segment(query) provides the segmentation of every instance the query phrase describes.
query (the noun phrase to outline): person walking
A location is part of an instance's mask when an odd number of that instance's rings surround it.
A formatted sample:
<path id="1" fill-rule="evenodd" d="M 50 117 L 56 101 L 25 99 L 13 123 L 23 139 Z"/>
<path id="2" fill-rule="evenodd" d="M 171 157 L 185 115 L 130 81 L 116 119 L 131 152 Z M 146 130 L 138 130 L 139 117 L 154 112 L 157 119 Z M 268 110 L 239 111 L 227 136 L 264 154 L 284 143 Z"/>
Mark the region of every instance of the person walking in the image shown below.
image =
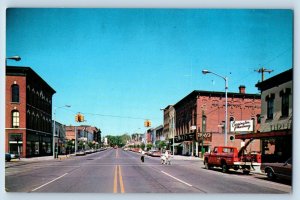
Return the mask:
<path id="1" fill-rule="evenodd" d="M 143 149 L 141 152 L 141 161 L 144 162 L 144 157 L 145 153 Z"/>

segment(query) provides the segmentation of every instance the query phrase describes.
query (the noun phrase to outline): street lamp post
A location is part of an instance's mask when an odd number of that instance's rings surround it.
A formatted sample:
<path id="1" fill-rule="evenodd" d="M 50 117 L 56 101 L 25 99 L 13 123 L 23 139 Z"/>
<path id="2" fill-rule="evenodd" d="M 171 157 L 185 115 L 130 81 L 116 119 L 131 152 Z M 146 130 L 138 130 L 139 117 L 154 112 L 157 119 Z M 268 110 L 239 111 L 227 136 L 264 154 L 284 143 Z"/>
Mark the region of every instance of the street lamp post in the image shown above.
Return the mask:
<path id="1" fill-rule="evenodd" d="M 208 70 L 202 70 L 202 73 L 205 74 L 210 73 L 220 77 L 224 79 L 225 81 L 225 137 L 224 141 L 226 147 L 227 145 L 227 106 L 228 108 L 227 98 L 228 82 L 228 78 L 215 73 Z"/>
<path id="2" fill-rule="evenodd" d="M 19 56 L 13 56 L 11 57 L 7 57 L 5 60 L 5 66 L 7 66 L 7 59 L 11 60 L 20 61 L 21 59 L 21 57 Z"/>
<path id="3" fill-rule="evenodd" d="M 55 126 L 55 119 L 56 109 L 57 109 L 65 107 L 72 107 L 69 105 L 65 105 L 63 106 L 54 108 L 53 117 L 53 158 L 55 159 L 56 157 L 55 152 L 56 154 L 56 150 L 55 135 L 55 129 L 56 131 Z"/>

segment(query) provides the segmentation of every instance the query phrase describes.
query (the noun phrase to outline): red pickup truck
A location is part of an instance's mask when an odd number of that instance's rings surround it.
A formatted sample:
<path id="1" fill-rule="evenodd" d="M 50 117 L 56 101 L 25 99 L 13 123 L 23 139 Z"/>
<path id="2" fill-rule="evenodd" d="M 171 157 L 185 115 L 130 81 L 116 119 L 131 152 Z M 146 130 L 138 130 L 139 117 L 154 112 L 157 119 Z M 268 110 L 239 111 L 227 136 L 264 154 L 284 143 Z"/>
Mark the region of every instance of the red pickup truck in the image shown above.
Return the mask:
<path id="1" fill-rule="evenodd" d="M 238 151 L 239 150 L 235 147 L 225 146 L 218 146 L 214 147 L 213 151 L 209 153 L 204 154 L 204 164 L 206 169 L 209 169 L 213 167 L 220 167 L 222 168 L 222 172 L 226 173 L 230 169 L 239 170 L 239 169 L 243 170 L 243 174 L 248 174 L 253 170 L 259 169 L 261 164 L 261 154 L 254 152 L 246 153 L 246 148 L 250 143 L 253 140 L 251 139 Z"/>

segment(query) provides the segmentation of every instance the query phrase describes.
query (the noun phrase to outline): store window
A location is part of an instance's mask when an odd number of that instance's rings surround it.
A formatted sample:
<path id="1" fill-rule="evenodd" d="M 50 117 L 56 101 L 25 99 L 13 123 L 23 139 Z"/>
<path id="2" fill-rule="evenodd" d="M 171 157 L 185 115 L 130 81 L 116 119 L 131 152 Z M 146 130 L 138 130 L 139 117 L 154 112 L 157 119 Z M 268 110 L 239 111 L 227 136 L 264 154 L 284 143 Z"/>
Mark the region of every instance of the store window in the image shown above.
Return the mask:
<path id="1" fill-rule="evenodd" d="M 12 128 L 19 128 L 19 111 L 15 110 L 13 110 L 12 113 Z"/>

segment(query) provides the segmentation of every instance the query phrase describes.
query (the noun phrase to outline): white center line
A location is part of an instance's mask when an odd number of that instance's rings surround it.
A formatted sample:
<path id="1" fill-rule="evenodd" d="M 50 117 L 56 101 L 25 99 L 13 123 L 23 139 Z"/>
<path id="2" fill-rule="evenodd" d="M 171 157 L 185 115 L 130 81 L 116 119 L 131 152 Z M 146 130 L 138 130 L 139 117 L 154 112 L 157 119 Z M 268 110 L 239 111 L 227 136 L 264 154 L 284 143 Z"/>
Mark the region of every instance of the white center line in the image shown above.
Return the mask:
<path id="1" fill-rule="evenodd" d="M 163 171 L 160 171 L 166 175 L 171 177 L 176 180 L 189 186 L 192 187 L 192 185 L 187 183 L 186 182 L 179 179 Z"/>
<path id="2" fill-rule="evenodd" d="M 33 191 L 35 191 L 53 182 L 59 179 L 68 174 L 69 173 L 66 173 L 61 176 L 56 178 L 51 181 L 44 184 L 32 190 Z"/>

